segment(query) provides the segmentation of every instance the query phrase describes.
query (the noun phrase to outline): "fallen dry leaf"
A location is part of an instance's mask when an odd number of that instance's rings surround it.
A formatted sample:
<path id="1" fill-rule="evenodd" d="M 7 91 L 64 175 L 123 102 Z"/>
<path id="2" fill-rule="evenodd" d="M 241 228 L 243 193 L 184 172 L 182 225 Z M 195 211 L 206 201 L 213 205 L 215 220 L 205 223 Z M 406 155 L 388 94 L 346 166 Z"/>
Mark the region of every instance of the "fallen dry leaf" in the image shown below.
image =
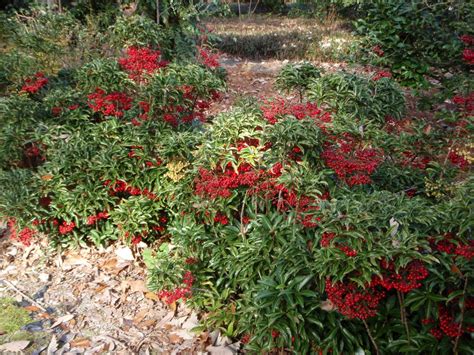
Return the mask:
<path id="1" fill-rule="evenodd" d="M 156 325 L 156 319 L 149 319 L 151 320 L 146 320 L 140 323 L 140 326 L 143 328 L 149 328 L 153 326 L 155 323 Z"/>
<path id="2" fill-rule="evenodd" d="M 36 306 L 32 305 L 24 307 L 24 309 L 30 312 L 36 312 L 40 310 L 40 308 Z"/>
<path id="3" fill-rule="evenodd" d="M 145 292 L 143 293 L 149 292 L 149 291 L 146 286 L 144 280 L 130 280 L 126 282 L 128 282 L 130 289 L 131 292 Z"/>
<path id="4" fill-rule="evenodd" d="M 15 341 L 7 343 L 0 345 L 0 351 L 11 352 L 19 352 L 25 349 L 30 343 L 30 341 Z"/>
<path id="5" fill-rule="evenodd" d="M 157 293 L 150 292 L 146 292 L 148 293 L 145 293 L 145 298 L 155 301 L 160 301 L 159 297 L 155 294 Z"/>
<path id="6" fill-rule="evenodd" d="M 101 264 L 101 268 L 104 269 L 114 269 L 116 266 L 118 262 L 116 258 L 110 258 L 112 259 L 108 259 L 108 260 Z"/>
<path id="7" fill-rule="evenodd" d="M 146 309 L 142 309 L 144 310 L 139 311 L 136 315 L 133 320 L 133 323 L 137 326 L 139 325 L 149 312 L 150 311 Z"/>
<path id="8" fill-rule="evenodd" d="M 100 293 L 101 292 L 108 287 L 108 285 L 104 283 L 99 283 L 97 288 L 94 290 L 96 293 Z"/>
<path id="9" fill-rule="evenodd" d="M 71 254 L 67 256 L 63 263 L 63 265 L 68 266 L 82 265 L 86 266 L 90 266 L 90 263 L 84 258 L 79 255 L 73 254 Z"/>
<path id="10" fill-rule="evenodd" d="M 452 264 L 450 269 L 451 269 L 452 272 L 457 274 L 462 275 L 462 273 L 458 267 L 456 266 L 458 265 Z"/>
<path id="11" fill-rule="evenodd" d="M 58 318 L 50 328 L 51 329 L 56 327 L 61 324 L 69 321 L 73 319 L 75 315 L 69 314 Z"/>
<path id="12" fill-rule="evenodd" d="M 181 337 L 177 335 L 172 333 L 172 334 L 169 335 L 169 339 L 171 343 L 175 344 L 179 343 L 183 341 L 183 337 L 182 339 Z"/>
<path id="13" fill-rule="evenodd" d="M 85 338 L 77 338 L 70 342 L 70 346 L 72 347 L 83 348 L 87 348 L 91 346 L 91 343 L 89 339 Z"/>

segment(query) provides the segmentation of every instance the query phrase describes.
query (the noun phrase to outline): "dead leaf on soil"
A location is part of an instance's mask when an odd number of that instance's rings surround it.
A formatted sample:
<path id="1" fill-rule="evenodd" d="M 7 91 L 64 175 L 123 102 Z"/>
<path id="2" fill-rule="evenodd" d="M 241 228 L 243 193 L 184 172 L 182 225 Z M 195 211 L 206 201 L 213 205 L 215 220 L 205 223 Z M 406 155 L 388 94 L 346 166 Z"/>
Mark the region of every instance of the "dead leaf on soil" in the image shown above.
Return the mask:
<path id="1" fill-rule="evenodd" d="M 116 258 L 112 258 L 107 260 L 99 266 L 102 268 L 107 270 L 114 269 L 116 266 L 118 262 Z"/>
<path id="2" fill-rule="evenodd" d="M 151 320 L 146 320 L 140 323 L 140 326 L 143 328 L 150 328 L 154 325 L 156 324 L 156 319 L 149 319 Z"/>
<path id="3" fill-rule="evenodd" d="M 174 312 L 168 312 L 168 314 L 160 320 L 160 321 L 157 326 L 158 327 L 162 327 L 167 323 L 172 320 L 174 316 Z"/>
<path id="4" fill-rule="evenodd" d="M 96 287 L 94 291 L 97 293 L 101 293 L 102 291 L 108 287 L 108 285 L 104 283 L 99 283 L 97 287 Z"/>
<path id="5" fill-rule="evenodd" d="M 169 335 L 169 341 L 174 344 L 175 344 L 179 343 L 183 341 L 183 337 L 182 339 L 181 337 L 177 335 L 172 333 L 172 334 Z"/>
<path id="6" fill-rule="evenodd" d="M 74 318 L 74 315 L 70 314 L 63 316 L 58 318 L 54 324 L 50 327 L 50 329 L 54 328 L 63 323 L 68 322 Z"/>
<path id="7" fill-rule="evenodd" d="M 145 298 L 155 301 L 160 301 L 159 297 L 155 294 L 157 293 L 150 292 L 146 292 L 148 293 L 145 293 Z"/>
<path id="8" fill-rule="evenodd" d="M 146 309 L 142 309 L 144 310 L 139 311 L 136 315 L 133 320 L 133 323 L 137 326 L 140 324 L 149 312 L 150 311 Z"/>
<path id="9" fill-rule="evenodd" d="M 91 346 L 91 343 L 89 339 L 85 338 L 77 338 L 70 342 L 71 347 L 83 348 L 87 348 Z"/>
<path id="10" fill-rule="evenodd" d="M 36 312 L 40 310 L 40 308 L 36 306 L 32 305 L 24 307 L 24 309 L 30 312 Z"/>
<path id="11" fill-rule="evenodd" d="M 131 293 L 136 292 L 141 292 L 146 293 L 150 291 L 147 288 L 144 280 L 129 280 L 126 282 L 128 282 L 130 289 Z"/>
<path id="12" fill-rule="evenodd" d="M 79 265 L 90 266 L 90 263 L 84 258 L 79 255 L 75 254 L 71 254 L 67 256 L 63 263 L 63 266 L 75 266 Z"/>
<path id="13" fill-rule="evenodd" d="M 19 352 L 25 349 L 30 343 L 30 341 L 13 341 L 15 342 L 11 342 L 0 345 L 0 351 L 11 352 Z"/>
<path id="14" fill-rule="evenodd" d="M 37 317 L 40 318 L 45 319 L 49 319 L 51 317 L 48 313 L 45 312 L 37 314 Z"/>

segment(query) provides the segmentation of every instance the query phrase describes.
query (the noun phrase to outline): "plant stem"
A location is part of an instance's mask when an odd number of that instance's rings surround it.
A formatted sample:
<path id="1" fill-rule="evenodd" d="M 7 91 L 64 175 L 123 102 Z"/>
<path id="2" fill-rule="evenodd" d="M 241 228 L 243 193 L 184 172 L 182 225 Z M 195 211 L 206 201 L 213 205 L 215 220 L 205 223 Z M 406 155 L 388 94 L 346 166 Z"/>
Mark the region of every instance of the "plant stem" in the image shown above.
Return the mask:
<path id="1" fill-rule="evenodd" d="M 411 342 L 408 324 L 406 316 L 406 312 L 404 304 L 404 299 L 403 294 L 399 291 L 397 289 L 397 295 L 400 306 L 400 310 L 401 320 L 405 327 L 407 338 L 409 343 Z"/>
<path id="2" fill-rule="evenodd" d="M 461 309 L 461 315 L 458 328 L 458 333 L 456 337 L 453 349 L 453 354 L 458 355 L 458 350 L 459 340 L 462 333 L 462 326 L 464 318 L 465 305 L 466 299 L 466 294 L 468 282 L 468 277 L 464 276 L 463 300 L 463 301 Z"/>
<path id="3" fill-rule="evenodd" d="M 375 349 L 377 355 L 380 355 L 380 352 L 378 347 L 376 343 L 368 326 L 368 325 L 364 318 L 363 320 L 362 320 L 364 324 L 367 331 L 367 333 Z"/>

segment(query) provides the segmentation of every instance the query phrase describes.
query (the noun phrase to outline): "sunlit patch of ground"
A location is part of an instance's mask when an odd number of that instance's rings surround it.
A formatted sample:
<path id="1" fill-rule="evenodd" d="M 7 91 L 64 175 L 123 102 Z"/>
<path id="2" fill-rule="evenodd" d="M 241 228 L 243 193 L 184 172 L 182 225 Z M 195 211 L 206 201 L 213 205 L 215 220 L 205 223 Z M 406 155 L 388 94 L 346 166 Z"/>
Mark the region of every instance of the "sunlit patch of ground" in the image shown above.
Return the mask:
<path id="1" fill-rule="evenodd" d="M 221 40 L 217 40 L 216 45 L 220 50 L 229 54 L 251 59 L 265 59 L 269 58 L 280 59 L 322 61 L 339 61 L 348 54 L 351 46 L 355 39 L 347 22 L 336 19 L 327 20 L 323 22 L 316 19 L 294 18 L 255 15 L 250 17 L 217 18 L 208 20 L 207 25 Z"/>

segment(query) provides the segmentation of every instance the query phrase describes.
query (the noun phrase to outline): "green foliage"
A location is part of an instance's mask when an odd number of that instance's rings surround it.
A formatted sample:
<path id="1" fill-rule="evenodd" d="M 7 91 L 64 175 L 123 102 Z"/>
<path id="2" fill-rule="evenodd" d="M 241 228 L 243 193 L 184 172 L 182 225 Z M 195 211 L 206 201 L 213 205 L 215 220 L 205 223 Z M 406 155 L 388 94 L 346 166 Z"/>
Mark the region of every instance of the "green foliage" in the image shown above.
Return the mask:
<path id="1" fill-rule="evenodd" d="M 462 64 L 462 53 L 463 45 L 458 36 L 466 34 L 473 34 L 471 25 L 474 20 L 474 6 L 471 2 L 462 0 L 449 2 L 439 0 L 425 1 L 401 1 L 391 0 L 389 1 L 375 1 L 366 4 L 367 17 L 358 20 L 355 24 L 358 33 L 365 36 L 362 43 L 363 55 L 367 59 L 377 64 L 390 67 L 392 71 L 402 83 L 412 85 L 426 85 L 424 75 L 433 73 L 431 67 L 447 69 L 458 69 Z M 375 54 L 371 48 L 378 46 L 385 52 L 382 56 Z"/>
<path id="2" fill-rule="evenodd" d="M 282 91 L 290 92 L 294 90 L 297 91 L 300 97 L 301 102 L 311 80 L 319 78 L 321 75 L 321 71 L 315 66 L 308 62 L 304 62 L 300 64 L 288 64 L 283 67 L 277 76 L 275 84 L 278 89 Z"/>
<path id="3" fill-rule="evenodd" d="M 165 31 L 161 28 L 151 19 L 143 16 L 135 15 L 129 17 L 125 16 L 118 17 L 112 28 L 112 43 L 120 48 L 134 46 L 145 47 L 149 46 L 152 47 L 156 47 L 160 44 L 162 44 L 165 39 Z"/>
<path id="4" fill-rule="evenodd" d="M 403 93 L 401 89 L 396 82 L 389 78 L 384 78 L 377 80 L 365 76 L 343 72 L 339 72 L 325 75 L 318 79 L 312 80 L 308 85 L 308 97 L 318 103 L 327 105 L 330 109 L 335 111 L 338 115 L 351 117 L 360 119 L 365 122 L 372 121 L 380 123 L 384 122 L 386 117 L 389 116 L 396 118 L 401 118 L 405 109 L 405 101 Z"/>

